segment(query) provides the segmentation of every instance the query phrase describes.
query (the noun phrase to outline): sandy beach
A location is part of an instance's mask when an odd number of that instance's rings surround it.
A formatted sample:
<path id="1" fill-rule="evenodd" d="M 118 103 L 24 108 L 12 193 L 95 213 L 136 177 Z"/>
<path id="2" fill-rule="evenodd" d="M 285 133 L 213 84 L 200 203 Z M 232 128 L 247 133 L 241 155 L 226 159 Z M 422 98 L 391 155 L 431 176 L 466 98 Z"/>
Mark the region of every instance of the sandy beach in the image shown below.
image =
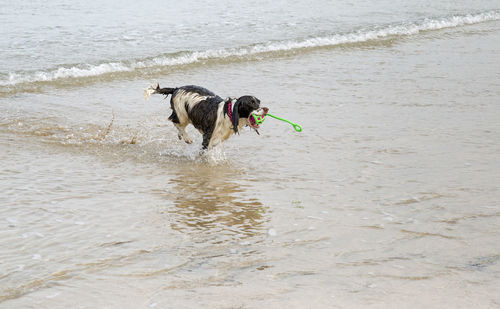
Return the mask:
<path id="1" fill-rule="evenodd" d="M 46 3 L 13 4 L 2 7 L 0 103 L 0 308 L 494 308 L 500 306 L 500 234 L 499 145 L 500 129 L 500 73 L 498 69 L 500 41 L 500 8 L 495 1 L 479 1 L 473 9 L 465 1 L 440 3 L 394 4 L 384 1 L 360 4 L 319 1 L 304 3 L 188 2 L 155 10 L 143 5 L 110 1 L 101 7 L 96 3 Z M 290 125 L 267 117 L 258 135 L 248 128 L 205 155 L 200 155 L 201 135 L 191 126 L 188 130 L 195 142 L 190 146 L 177 139 L 177 131 L 167 119 L 170 113 L 169 101 L 155 95 L 145 102 L 142 91 L 157 80 L 165 88 L 193 84 L 208 88 L 222 97 L 252 94 L 273 114 L 299 123 L 304 131 L 296 133 Z M 17 28 L 13 25 L 21 20 L 28 21 Z"/>

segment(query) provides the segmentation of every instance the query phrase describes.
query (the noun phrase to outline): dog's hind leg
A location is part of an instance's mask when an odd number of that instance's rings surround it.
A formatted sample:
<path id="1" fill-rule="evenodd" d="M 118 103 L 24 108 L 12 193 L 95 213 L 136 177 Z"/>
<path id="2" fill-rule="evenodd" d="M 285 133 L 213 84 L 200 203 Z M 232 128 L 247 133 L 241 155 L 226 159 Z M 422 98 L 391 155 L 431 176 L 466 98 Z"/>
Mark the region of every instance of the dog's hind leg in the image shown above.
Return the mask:
<path id="1" fill-rule="evenodd" d="M 192 144 L 193 142 L 185 130 L 185 129 L 188 124 L 188 123 L 183 124 L 179 123 L 174 123 L 175 126 L 178 130 L 178 136 L 179 140 L 183 139 L 187 144 Z"/>
<path id="2" fill-rule="evenodd" d="M 190 123 L 186 122 L 182 124 L 181 124 L 176 112 L 173 110 L 171 115 L 170 115 L 168 119 L 174 123 L 174 125 L 178 130 L 178 136 L 179 140 L 183 139 L 186 143 L 191 144 L 192 142 L 191 138 L 189 136 L 185 130 L 186 126 Z"/>

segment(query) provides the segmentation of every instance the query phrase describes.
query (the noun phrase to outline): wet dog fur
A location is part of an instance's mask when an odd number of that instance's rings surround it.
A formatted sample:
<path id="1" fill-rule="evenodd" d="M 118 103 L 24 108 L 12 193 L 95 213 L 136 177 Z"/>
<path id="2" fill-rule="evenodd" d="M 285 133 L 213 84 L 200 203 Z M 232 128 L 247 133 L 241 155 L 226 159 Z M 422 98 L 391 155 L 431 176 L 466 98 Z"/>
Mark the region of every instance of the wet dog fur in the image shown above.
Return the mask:
<path id="1" fill-rule="evenodd" d="M 259 126 L 251 119 L 250 115 L 253 114 L 265 116 L 269 108 L 264 107 L 260 107 L 260 100 L 253 96 L 246 95 L 238 98 L 226 98 L 225 100 L 205 88 L 193 85 L 184 86 L 176 88 L 160 88 L 158 83 L 156 87 L 150 86 L 145 93 L 146 97 L 152 94 L 162 94 L 166 96 L 171 95 L 170 104 L 172 112 L 168 119 L 173 122 L 178 131 L 178 135 L 179 139 L 183 139 L 186 143 L 191 144 L 192 140 L 185 130 L 187 125 L 191 123 L 203 136 L 202 145 L 203 149 L 211 149 L 227 139 L 233 134 L 238 133 L 245 126 L 249 126 L 257 132 Z"/>

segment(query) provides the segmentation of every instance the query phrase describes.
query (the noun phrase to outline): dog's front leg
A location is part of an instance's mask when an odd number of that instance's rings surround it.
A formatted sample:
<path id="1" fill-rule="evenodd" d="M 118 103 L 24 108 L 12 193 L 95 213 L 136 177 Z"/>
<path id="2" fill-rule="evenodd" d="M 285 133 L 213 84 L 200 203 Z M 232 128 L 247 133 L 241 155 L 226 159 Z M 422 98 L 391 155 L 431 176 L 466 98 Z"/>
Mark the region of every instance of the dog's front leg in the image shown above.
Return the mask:
<path id="1" fill-rule="evenodd" d="M 210 133 L 204 133 L 203 136 L 202 148 L 205 150 L 208 149 L 212 135 L 211 131 Z"/>
<path id="2" fill-rule="evenodd" d="M 215 147 L 220 144 L 223 140 L 219 137 L 217 136 L 213 136 L 209 142 L 208 147 L 209 150 Z"/>

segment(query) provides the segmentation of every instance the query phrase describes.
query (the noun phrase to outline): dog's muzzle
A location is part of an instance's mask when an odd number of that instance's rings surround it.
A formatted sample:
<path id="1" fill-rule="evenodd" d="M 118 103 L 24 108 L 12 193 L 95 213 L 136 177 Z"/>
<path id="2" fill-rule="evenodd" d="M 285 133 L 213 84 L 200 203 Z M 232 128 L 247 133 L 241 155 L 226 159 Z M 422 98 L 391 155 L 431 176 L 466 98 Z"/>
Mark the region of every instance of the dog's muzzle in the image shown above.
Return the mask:
<path id="1" fill-rule="evenodd" d="M 262 107 L 250 113 L 248 120 L 251 127 L 257 130 L 264 121 L 267 114 L 269 110 L 267 107 Z"/>

